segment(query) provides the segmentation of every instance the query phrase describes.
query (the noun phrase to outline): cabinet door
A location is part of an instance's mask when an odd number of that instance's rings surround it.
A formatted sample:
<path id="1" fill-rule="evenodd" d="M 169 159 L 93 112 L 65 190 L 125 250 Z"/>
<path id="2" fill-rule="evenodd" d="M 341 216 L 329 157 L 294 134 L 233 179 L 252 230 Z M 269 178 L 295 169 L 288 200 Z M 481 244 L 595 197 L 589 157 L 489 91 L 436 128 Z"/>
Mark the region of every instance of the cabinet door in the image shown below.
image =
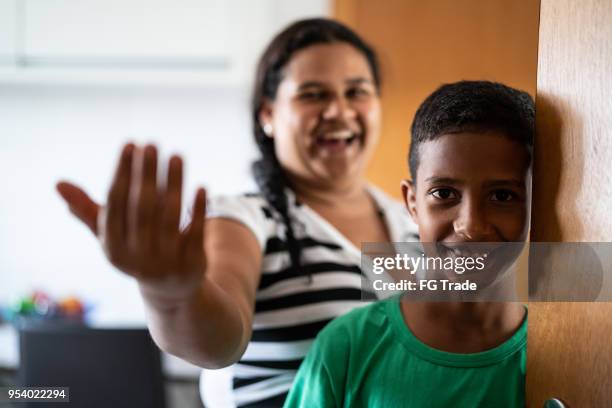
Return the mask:
<path id="1" fill-rule="evenodd" d="M 245 85 L 252 79 L 255 63 L 270 38 L 288 22 L 297 19 L 328 14 L 329 0 L 316 0 L 305 2 L 297 0 L 22 0 L 0 0 L 0 61 L 6 54 L 20 63 L 17 70 L 0 70 L 0 82 L 102 83 L 133 84 Z"/>
<path id="2" fill-rule="evenodd" d="M 612 189 L 610 175 L 612 171 L 612 107 L 610 100 L 612 77 L 612 2 L 597 0 L 541 0 L 537 93 L 537 134 L 534 163 L 534 189 L 532 220 L 532 240 L 573 242 L 584 241 L 612 242 Z M 558 397 L 570 407 L 610 407 L 612 391 L 612 303 L 531 303 L 529 310 L 529 333 L 527 375 L 527 407 L 541 408 L 547 398 Z M 612 270 L 604 270 L 604 279 L 611 279 Z"/>
<path id="3" fill-rule="evenodd" d="M 227 38 L 228 14 L 227 3 L 222 0 L 43 0 L 23 0 L 23 37 L 24 57 L 34 65 L 38 63 L 74 65 L 101 64 L 114 66 L 148 64 L 201 64 L 226 64 L 230 51 L 223 39 Z"/>
<path id="4" fill-rule="evenodd" d="M 17 31 L 16 30 L 17 0 L 0 0 L 0 67 L 13 66 L 16 62 Z"/>

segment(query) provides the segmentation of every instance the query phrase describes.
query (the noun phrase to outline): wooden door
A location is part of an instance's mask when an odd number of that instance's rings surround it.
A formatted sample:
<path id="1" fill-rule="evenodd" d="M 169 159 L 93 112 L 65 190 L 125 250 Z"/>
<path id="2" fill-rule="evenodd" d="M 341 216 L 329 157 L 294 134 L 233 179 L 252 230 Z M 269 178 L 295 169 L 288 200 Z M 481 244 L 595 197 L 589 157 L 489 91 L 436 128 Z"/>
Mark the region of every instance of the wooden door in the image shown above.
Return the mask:
<path id="1" fill-rule="evenodd" d="M 538 132 L 535 151 L 532 241 L 575 242 L 612 241 L 612 44 L 612 2 L 607 0 L 541 0 L 536 110 Z M 527 407 L 542 407 L 546 398 L 557 397 L 572 408 L 612 407 L 612 303 L 530 303 L 529 314 L 527 380 Z M 612 271 L 604 270 L 608 280 Z"/>
<path id="2" fill-rule="evenodd" d="M 383 113 L 383 129 L 381 141 L 367 173 L 368 179 L 397 198 L 401 197 L 400 180 L 408 177 L 407 155 L 410 138 L 410 126 L 415 112 L 422 101 L 441 84 L 465 79 L 470 80 L 483 79 L 497 81 L 522 89 L 535 96 L 537 57 L 539 0 L 382 0 L 334 0 L 334 16 L 357 30 L 375 49 L 380 57 L 383 77 L 382 99 Z"/>

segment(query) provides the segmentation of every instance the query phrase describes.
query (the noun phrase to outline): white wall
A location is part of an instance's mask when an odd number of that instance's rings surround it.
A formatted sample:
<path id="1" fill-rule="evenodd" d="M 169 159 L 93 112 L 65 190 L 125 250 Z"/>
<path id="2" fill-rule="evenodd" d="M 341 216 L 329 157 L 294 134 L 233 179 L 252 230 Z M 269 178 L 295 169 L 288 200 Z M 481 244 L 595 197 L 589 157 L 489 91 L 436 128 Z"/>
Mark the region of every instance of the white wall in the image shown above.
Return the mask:
<path id="1" fill-rule="evenodd" d="M 248 107 L 249 89 L 224 88 L 190 89 L 60 86 L 16 86 L 0 85 L 0 304 L 6 304 L 36 288 L 42 289 L 55 296 L 78 295 L 96 305 L 96 312 L 102 320 L 142 322 L 142 308 L 138 292 L 133 281 L 112 268 L 106 260 L 96 241 L 86 228 L 73 218 L 53 187 L 59 179 L 68 179 L 83 185 L 98 201 L 104 198 L 120 148 L 126 140 L 157 143 L 165 156 L 176 152 L 182 154 L 186 161 L 185 193 L 190 199 L 197 185 L 205 185 L 211 194 L 231 193 L 252 189 L 254 185 L 249 175 L 249 164 L 257 155 L 251 136 Z"/>
<path id="2" fill-rule="evenodd" d="M 98 77 L 89 69 L 51 71 L 38 75 L 38 67 L 22 66 L 13 73 L 0 75 L 0 306 L 8 304 L 38 288 L 56 297 L 75 295 L 93 304 L 97 320 L 114 322 L 144 322 L 143 307 L 134 281 L 112 268 L 106 260 L 96 240 L 83 225 L 70 214 L 55 190 L 55 182 L 66 178 L 85 187 L 94 198 L 100 201 L 104 199 L 121 146 L 127 141 L 156 142 L 166 157 L 175 152 L 182 154 L 186 162 L 185 194 L 190 202 L 197 185 L 205 185 L 211 194 L 232 193 L 255 189 L 249 173 L 250 164 L 257 156 L 250 129 L 249 104 L 250 86 L 244 84 L 254 73 L 253 61 L 273 34 L 295 19 L 328 14 L 329 0 L 234 0 L 224 4 L 227 17 L 226 37 L 210 34 L 224 46 L 241 45 L 229 53 L 244 74 L 231 80 L 218 81 L 212 76 L 201 75 L 205 80 L 193 81 L 193 72 L 167 72 L 155 70 L 154 80 L 143 81 L 141 71 L 108 71 Z M 20 20 L 13 0 L 0 0 L 0 8 L 11 18 L 0 19 L 0 33 L 11 34 Z M 66 24 L 81 23 L 73 1 L 55 0 L 53 7 L 65 8 Z M 167 19 L 162 26 L 166 34 L 181 33 L 184 25 L 179 19 Z M 23 54 L 28 52 L 14 36 L 0 44 L 10 55 L 17 47 Z M 223 3 L 210 0 L 196 0 L 189 4 L 203 6 Z M 127 0 L 134 9 L 149 4 L 140 0 Z M 104 0 L 89 0 L 108 11 Z M 160 0 L 158 4 L 168 6 L 172 2 Z M 174 81 L 162 81 L 167 73 Z M 40 7 L 46 4 L 32 2 L 32 6 Z M 65 37 L 69 42 L 75 39 L 72 34 Z M 134 29 L 143 28 L 135 20 Z M 61 31 L 65 24 L 54 24 Z"/>

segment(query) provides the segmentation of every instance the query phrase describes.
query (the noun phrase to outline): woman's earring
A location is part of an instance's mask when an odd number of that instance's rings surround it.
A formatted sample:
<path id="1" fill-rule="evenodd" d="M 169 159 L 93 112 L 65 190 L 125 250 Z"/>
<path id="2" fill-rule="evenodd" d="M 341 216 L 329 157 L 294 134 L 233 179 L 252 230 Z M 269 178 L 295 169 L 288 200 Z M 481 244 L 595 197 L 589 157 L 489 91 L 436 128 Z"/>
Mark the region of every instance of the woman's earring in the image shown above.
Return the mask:
<path id="1" fill-rule="evenodd" d="M 263 125 L 263 130 L 267 137 L 272 137 L 273 128 L 271 124 L 272 123 L 267 123 Z"/>

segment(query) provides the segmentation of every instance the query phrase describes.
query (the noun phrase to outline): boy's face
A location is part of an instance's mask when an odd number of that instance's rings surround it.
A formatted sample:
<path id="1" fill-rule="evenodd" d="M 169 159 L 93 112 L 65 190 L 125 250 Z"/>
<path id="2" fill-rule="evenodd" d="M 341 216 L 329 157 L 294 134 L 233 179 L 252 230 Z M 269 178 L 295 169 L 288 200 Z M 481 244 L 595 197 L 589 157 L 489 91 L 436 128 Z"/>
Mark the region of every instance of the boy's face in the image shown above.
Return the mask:
<path id="1" fill-rule="evenodd" d="M 525 147 L 497 132 L 481 133 L 464 133 L 443 135 L 420 146 L 416 183 L 407 181 L 402 182 L 403 195 L 410 214 L 419 227 L 421 242 L 457 243 L 466 242 L 511 242 L 524 241 L 528 230 L 529 197 L 529 158 Z"/>

